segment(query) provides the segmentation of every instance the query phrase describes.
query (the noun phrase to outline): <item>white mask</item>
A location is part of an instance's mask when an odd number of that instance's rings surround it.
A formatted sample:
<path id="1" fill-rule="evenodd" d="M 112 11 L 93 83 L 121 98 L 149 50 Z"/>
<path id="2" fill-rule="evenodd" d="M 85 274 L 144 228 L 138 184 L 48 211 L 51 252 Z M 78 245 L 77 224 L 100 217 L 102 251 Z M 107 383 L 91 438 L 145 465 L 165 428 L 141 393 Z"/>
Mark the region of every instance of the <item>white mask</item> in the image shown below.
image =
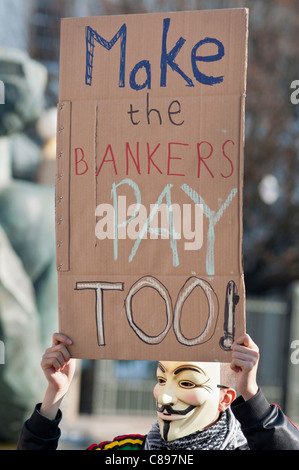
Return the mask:
<path id="1" fill-rule="evenodd" d="M 219 415 L 219 408 L 220 391 L 218 387 L 220 383 L 220 363 L 182 362 L 171 362 L 163 361 L 158 364 L 157 373 L 158 382 L 154 389 L 154 395 L 156 400 L 158 420 L 161 435 L 164 440 L 171 441 L 191 434 L 197 431 L 208 427 L 218 419 Z"/>

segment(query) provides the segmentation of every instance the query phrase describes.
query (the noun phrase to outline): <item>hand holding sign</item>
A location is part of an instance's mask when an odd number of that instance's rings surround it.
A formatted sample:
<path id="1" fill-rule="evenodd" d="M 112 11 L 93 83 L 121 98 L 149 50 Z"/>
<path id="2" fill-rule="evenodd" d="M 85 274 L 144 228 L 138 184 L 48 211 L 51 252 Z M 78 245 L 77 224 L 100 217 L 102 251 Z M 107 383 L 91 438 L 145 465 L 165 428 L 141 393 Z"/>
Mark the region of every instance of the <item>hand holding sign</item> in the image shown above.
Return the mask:
<path id="1" fill-rule="evenodd" d="M 61 402 L 68 390 L 73 378 L 75 371 L 75 360 L 71 358 L 70 354 L 67 348 L 73 343 L 68 337 L 60 333 L 55 333 L 53 336 L 53 342 L 52 346 L 46 350 L 42 358 L 41 366 L 48 382 L 48 387 L 42 404 L 40 410 L 41 414 L 42 414 L 50 419 L 55 419 L 57 413 Z"/>

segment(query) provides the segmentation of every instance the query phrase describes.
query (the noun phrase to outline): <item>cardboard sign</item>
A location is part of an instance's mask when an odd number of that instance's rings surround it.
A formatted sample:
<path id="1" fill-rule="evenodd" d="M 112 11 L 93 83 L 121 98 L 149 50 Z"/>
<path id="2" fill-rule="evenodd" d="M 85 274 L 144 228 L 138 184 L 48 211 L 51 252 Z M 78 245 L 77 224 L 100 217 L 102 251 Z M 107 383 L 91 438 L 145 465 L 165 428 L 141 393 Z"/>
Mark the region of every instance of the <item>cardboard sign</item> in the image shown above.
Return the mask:
<path id="1" fill-rule="evenodd" d="M 242 262 L 242 197 L 244 118 L 247 48 L 247 9 L 237 9 L 159 14 L 63 19 L 61 33 L 60 92 L 58 111 L 56 206 L 60 330 L 73 339 L 72 353 L 75 357 L 113 359 L 229 361 L 231 343 L 245 328 L 243 267 Z"/>

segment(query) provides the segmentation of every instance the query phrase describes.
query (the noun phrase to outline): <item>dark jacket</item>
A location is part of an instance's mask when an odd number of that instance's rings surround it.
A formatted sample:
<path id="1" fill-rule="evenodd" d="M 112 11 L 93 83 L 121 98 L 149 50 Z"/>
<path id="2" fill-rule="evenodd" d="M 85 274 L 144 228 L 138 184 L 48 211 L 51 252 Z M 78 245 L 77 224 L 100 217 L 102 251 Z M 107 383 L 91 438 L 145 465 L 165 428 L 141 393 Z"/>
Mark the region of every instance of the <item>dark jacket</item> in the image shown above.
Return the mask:
<path id="1" fill-rule="evenodd" d="M 247 445 L 241 447 L 243 449 L 258 450 L 299 450 L 299 431 L 295 426 L 285 415 L 277 405 L 269 405 L 261 390 L 257 394 L 257 395 L 245 402 L 242 397 L 238 397 L 231 406 L 231 410 L 241 425 L 242 431 L 247 440 Z M 19 440 L 17 450 L 56 450 L 60 436 L 59 424 L 62 417 L 60 410 L 54 420 L 50 420 L 41 415 L 39 412 L 40 405 L 37 405 L 32 415 L 24 424 Z M 90 449 L 96 448 L 93 444 Z M 147 436 L 143 436 L 144 440 Z"/>

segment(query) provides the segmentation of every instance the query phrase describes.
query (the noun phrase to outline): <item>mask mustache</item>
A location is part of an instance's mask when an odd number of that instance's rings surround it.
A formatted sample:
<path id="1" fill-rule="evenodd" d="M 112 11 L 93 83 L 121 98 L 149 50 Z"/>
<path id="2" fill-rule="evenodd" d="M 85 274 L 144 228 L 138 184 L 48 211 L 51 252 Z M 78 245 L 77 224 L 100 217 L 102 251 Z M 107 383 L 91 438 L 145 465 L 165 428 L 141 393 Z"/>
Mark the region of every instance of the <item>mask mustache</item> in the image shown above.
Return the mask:
<path id="1" fill-rule="evenodd" d="M 184 410 L 175 410 L 169 405 L 163 405 L 160 407 L 156 407 L 157 412 L 161 412 L 162 413 L 165 411 L 169 414 L 185 415 L 187 414 L 195 408 L 195 406 L 191 405 Z"/>

